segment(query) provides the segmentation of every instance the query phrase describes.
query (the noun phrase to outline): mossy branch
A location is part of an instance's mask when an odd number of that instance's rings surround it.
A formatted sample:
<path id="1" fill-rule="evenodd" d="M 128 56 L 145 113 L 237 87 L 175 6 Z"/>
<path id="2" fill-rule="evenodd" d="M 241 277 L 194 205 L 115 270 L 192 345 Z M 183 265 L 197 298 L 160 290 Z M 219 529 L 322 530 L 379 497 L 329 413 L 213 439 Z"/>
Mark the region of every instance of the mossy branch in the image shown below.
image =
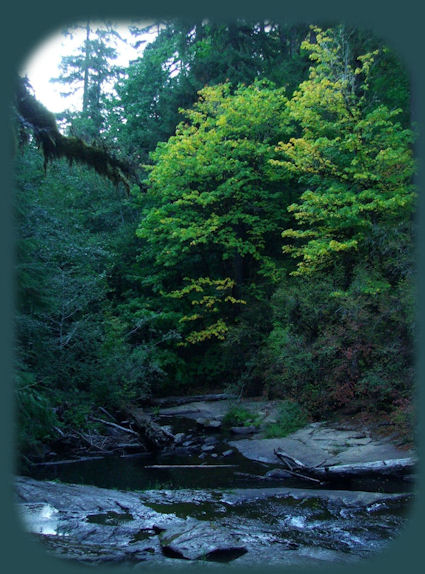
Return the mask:
<path id="1" fill-rule="evenodd" d="M 75 161 L 86 165 L 92 168 L 101 175 L 106 177 L 116 184 L 123 183 L 128 193 L 130 189 L 130 179 L 134 179 L 138 184 L 138 177 L 128 163 L 116 158 L 104 149 L 84 143 L 81 139 L 74 137 L 66 137 L 59 132 L 54 115 L 48 110 L 30 93 L 27 80 L 23 78 L 18 78 L 16 93 L 16 109 L 19 121 L 26 127 L 31 129 L 38 144 L 43 152 L 45 169 L 50 160 L 65 157 L 71 164 Z"/>

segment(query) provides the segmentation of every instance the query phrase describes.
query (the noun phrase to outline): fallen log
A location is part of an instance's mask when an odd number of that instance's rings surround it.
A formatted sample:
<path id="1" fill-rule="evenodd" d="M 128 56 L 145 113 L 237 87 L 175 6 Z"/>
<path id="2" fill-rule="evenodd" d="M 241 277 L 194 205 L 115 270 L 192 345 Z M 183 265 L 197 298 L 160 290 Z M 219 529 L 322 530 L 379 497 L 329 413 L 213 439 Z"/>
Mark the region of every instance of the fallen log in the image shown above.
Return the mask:
<path id="1" fill-rule="evenodd" d="M 108 416 L 111 420 L 115 422 L 115 418 L 105 408 L 101 406 L 99 406 L 98 409 Z"/>
<path id="2" fill-rule="evenodd" d="M 71 464 L 89 461 L 98 460 L 102 460 L 105 458 L 102 456 L 90 456 L 88 457 L 81 457 L 74 459 L 70 459 L 50 461 L 40 462 L 37 463 L 31 462 L 31 466 L 51 466 L 56 465 Z"/>
<path id="3" fill-rule="evenodd" d="M 175 439 L 174 435 L 153 421 L 152 417 L 146 413 L 140 408 L 130 408 L 126 410 L 126 415 L 130 418 L 133 425 L 136 429 L 139 436 L 149 449 L 160 450 L 174 443 Z"/>
<path id="4" fill-rule="evenodd" d="M 355 478 L 375 478 L 385 476 L 385 477 L 398 478 L 411 473 L 415 468 L 418 460 L 414 457 L 409 457 L 401 459 L 396 459 L 339 465 L 321 465 L 314 467 L 309 466 L 289 455 L 280 449 L 274 449 L 275 454 L 285 465 L 290 473 L 296 474 L 301 478 L 309 479 L 313 478 L 320 481 L 330 481 L 347 480 Z"/>
<path id="5" fill-rule="evenodd" d="M 235 477 L 237 477 L 243 479 L 261 481 L 273 481 L 275 480 L 271 477 L 260 475 L 253 474 L 249 473 L 239 472 L 234 472 Z"/>
<path id="6" fill-rule="evenodd" d="M 128 449 L 138 449 L 138 450 L 142 448 L 143 450 L 143 445 L 142 445 L 137 441 L 133 442 L 123 443 L 118 443 L 115 445 L 115 449 L 117 450 Z"/>
<path id="7" fill-rule="evenodd" d="M 327 477 L 331 476 L 338 478 L 342 478 L 384 476 L 391 476 L 396 477 L 403 476 L 413 471 L 417 462 L 412 456 L 404 459 L 394 459 L 346 465 L 335 465 L 323 468 L 323 475 Z M 316 470 L 322 470 L 320 468 Z"/>

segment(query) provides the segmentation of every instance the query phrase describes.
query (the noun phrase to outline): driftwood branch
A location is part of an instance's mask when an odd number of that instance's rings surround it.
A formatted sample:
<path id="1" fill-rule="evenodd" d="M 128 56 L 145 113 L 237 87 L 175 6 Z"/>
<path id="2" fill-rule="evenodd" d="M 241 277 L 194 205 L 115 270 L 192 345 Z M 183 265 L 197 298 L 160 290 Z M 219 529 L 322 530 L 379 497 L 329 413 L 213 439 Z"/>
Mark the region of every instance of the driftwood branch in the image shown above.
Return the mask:
<path id="1" fill-rule="evenodd" d="M 102 456 L 88 456 L 86 457 L 81 457 L 73 459 L 60 460 L 40 462 L 36 463 L 32 462 L 29 463 L 33 466 L 50 466 L 68 464 L 72 464 L 89 461 L 98 460 L 102 460 L 105 458 Z"/>
<path id="2" fill-rule="evenodd" d="M 107 421 L 103 419 L 97 417 L 91 416 L 91 420 L 102 423 L 102 424 L 115 428 L 119 430 L 133 435 L 137 437 L 138 437 L 138 433 L 132 430 L 110 421 Z"/>
<path id="3" fill-rule="evenodd" d="M 98 410 L 99 410 L 108 416 L 108 418 L 112 420 L 113 421 L 115 421 L 115 419 L 104 407 L 100 406 L 99 405 Z"/>
<path id="4" fill-rule="evenodd" d="M 311 467 L 305 464 L 286 453 L 280 449 L 275 449 L 274 453 L 285 465 L 290 473 L 304 479 L 322 481 L 330 481 L 345 480 L 355 478 L 372 478 L 382 476 L 398 478 L 411 473 L 415 468 L 418 460 L 414 457 L 409 457 L 401 459 L 394 459 L 344 465 L 327 465 Z"/>
<path id="5" fill-rule="evenodd" d="M 94 439 L 92 436 L 86 435 L 77 431 L 76 432 L 77 436 L 78 436 L 86 443 L 92 448 L 96 449 L 105 454 L 107 454 L 111 452 L 109 449 L 105 448 L 105 441 L 104 437 L 95 437 Z M 99 439 L 100 438 L 102 444 L 98 444 L 99 440 Z"/>

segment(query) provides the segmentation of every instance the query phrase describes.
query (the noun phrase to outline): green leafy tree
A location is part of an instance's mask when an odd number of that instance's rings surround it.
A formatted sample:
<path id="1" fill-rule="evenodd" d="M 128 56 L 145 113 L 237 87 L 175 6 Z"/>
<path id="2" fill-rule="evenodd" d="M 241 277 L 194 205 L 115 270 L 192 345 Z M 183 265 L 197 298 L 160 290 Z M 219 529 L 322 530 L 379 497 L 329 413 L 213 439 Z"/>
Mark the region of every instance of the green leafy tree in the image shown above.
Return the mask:
<path id="1" fill-rule="evenodd" d="M 375 64 L 379 52 L 357 56 L 357 67 L 349 66 L 349 46 L 340 29 L 324 31 L 314 28 L 315 42 L 308 41 L 304 44 L 313 62 L 309 79 L 296 90 L 288 105 L 288 110 L 298 130 L 298 136 L 278 145 L 283 157 L 271 163 L 278 169 L 289 170 L 305 189 L 297 202 L 289 206 L 295 224 L 283 232 L 285 250 L 297 260 L 296 269 L 275 294 L 273 329 L 264 348 L 264 367 L 272 391 L 300 400 L 318 417 L 341 407 L 389 411 L 402 401 L 408 401 L 413 383 L 414 345 L 413 294 L 414 272 L 412 226 L 415 192 L 412 180 L 414 169 L 412 146 L 413 134 L 397 120 L 401 110 L 390 110 L 370 94 L 371 78 L 377 79 Z"/>
<path id="2" fill-rule="evenodd" d="M 228 329 L 227 322 L 255 291 L 254 285 L 262 278 L 272 282 L 279 274 L 279 237 L 288 220 L 286 207 L 294 195 L 286 187 L 287 176 L 280 174 L 277 178 L 268 161 L 276 156 L 275 146 L 288 129 L 285 92 L 264 82 L 249 87 L 240 86 L 233 95 L 229 84 L 206 88 L 200 92 L 199 100 L 192 110 L 185 110 L 186 121 L 180 124 L 176 134 L 166 143 L 160 144 L 152 156 L 154 163 L 149 176 L 148 205 L 137 233 L 152 249 L 156 286 L 166 299 L 177 301 L 180 316 L 179 323 L 187 343 L 194 343 L 216 338 L 223 340 Z"/>
<path id="3" fill-rule="evenodd" d="M 55 425 L 87 425 L 90 411 L 100 405 L 115 410 L 149 395 L 203 390 L 231 383 L 243 394 L 266 394 L 289 401 L 290 409 L 282 415 L 282 427 L 305 411 L 319 420 L 340 407 L 385 411 L 400 421 L 408 414 L 412 390 L 414 323 L 412 221 L 414 203 L 412 141 L 409 125 L 409 88 L 406 74 L 394 54 L 368 33 L 337 25 L 327 31 L 266 21 L 204 21 L 168 21 L 137 34 L 151 32 L 153 40 L 121 76 L 113 98 L 105 98 L 105 85 L 115 78 L 112 28 L 85 26 L 86 40 L 79 51 L 63 61 L 63 84 L 84 94 L 81 113 L 67 115 L 76 137 L 61 136 L 52 117 L 21 82 L 17 102 L 20 144 L 17 156 L 17 393 L 23 447 L 34 452 L 38 444 L 52 439 Z M 101 144 L 87 145 L 77 138 L 97 139 L 120 152 L 145 179 L 146 194 L 129 182 L 134 169 L 110 156 Z M 59 158 L 80 159 L 78 165 L 68 165 Z M 46 167 L 36 145 L 43 147 Z"/>
<path id="4" fill-rule="evenodd" d="M 414 166 L 411 146 L 413 138 L 412 131 L 403 128 L 397 120 L 400 110 L 390 110 L 381 104 L 371 110 L 367 96 L 369 88 L 369 77 L 376 53 L 369 53 L 358 57 L 359 66 L 354 69 L 348 65 L 335 31 L 324 32 L 315 28 L 316 43 L 304 42 L 304 48 L 308 50 L 313 63 L 308 80 L 302 83 L 289 103 L 289 111 L 301 134 L 279 145 L 284 158 L 273 163 L 290 171 L 306 188 L 299 203 L 292 204 L 289 209 L 298 224 L 297 228 L 284 230 L 283 237 L 288 241 L 285 250 L 298 258 L 298 273 L 307 273 L 342 261 L 346 268 L 348 281 L 354 258 L 361 255 L 365 245 L 365 239 L 376 226 L 393 225 L 411 216 L 415 196 L 412 181 Z"/>
<path id="5" fill-rule="evenodd" d="M 112 104 L 112 132 L 138 164 L 147 162 L 149 152 L 154 150 L 158 142 L 165 141 L 175 133 L 176 127 L 181 120 L 178 108 L 189 108 L 197 101 L 198 91 L 207 86 L 228 83 L 235 89 L 239 83 L 249 84 L 259 79 L 269 79 L 279 86 L 285 86 L 290 92 L 305 76 L 308 60 L 299 48 L 308 26 L 290 26 L 276 23 L 239 20 L 225 22 L 206 19 L 200 21 L 169 20 L 156 26 L 134 30 L 136 39 L 135 47 L 139 47 L 148 33 L 157 36 L 145 48 L 141 57 L 130 65 L 125 76 L 117 84 L 118 97 Z"/>

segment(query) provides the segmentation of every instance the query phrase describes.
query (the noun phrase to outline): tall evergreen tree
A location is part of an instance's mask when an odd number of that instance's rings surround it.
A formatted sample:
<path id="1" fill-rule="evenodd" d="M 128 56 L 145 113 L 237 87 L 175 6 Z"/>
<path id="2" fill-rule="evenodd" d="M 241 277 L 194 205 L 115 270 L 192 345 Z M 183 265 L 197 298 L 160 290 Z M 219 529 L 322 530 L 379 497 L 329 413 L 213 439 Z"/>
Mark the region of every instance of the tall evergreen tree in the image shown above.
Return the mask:
<path id="1" fill-rule="evenodd" d="M 77 93 L 81 93 L 81 109 L 79 113 L 67 117 L 68 121 L 72 119 L 71 133 L 91 143 L 99 140 L 101 132 L 105 130 L 104 106 L 105 86 L 116 78 L 119 70 L 113 63 L 117 56 L 117 51 L 111 40 L 116 40 L 119 36 L 115 29 L 110 25 L 94 28 L 88 20 L 84 25 L 76 26 L 67 30 L 66 35 L 72 38 L 77 32 L 83 33 L 84 39 L 74 54 L 64 56 L 60 64 L 61 75 L 51 80 L 59 83 L 68 88 L 61 93 L 66 96 Z"/>

